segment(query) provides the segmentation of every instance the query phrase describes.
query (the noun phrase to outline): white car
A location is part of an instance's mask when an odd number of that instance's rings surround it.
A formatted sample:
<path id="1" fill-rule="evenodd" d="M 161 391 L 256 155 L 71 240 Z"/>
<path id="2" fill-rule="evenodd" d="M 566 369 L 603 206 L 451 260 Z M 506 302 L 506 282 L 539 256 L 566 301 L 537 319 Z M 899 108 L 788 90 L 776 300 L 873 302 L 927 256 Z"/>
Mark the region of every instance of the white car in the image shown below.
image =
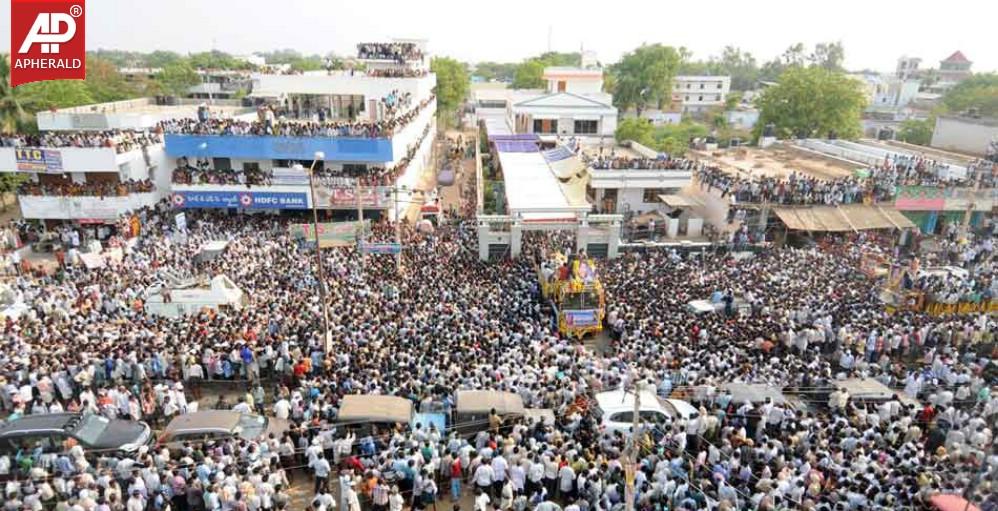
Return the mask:
<path id="1" fill-rule="evenodd" d="M 635 393 L 617 390 L 596 394 L 595 398 L 601 413 L 601 428 L 608 432 L 620 432 L 625 435 L 629 434 L 633 425 L 635 397 Z M 688 420 L 699 416 L 699 411 L 688 402 L 676 399 L 661 399 L 652 392 L 643 389 L 640 393 L 639 413 L 642 420 L 649 422 L 660 422 L 669 417 L 675 419 L 680 418 Z"/>

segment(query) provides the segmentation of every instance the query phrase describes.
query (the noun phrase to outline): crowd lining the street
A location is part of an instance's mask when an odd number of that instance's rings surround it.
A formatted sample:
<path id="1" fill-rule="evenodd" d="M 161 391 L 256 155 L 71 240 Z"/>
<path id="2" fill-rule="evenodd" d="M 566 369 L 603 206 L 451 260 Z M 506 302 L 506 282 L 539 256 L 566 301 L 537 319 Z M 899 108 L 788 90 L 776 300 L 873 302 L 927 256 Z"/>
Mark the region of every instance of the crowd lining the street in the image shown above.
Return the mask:
<path id="1" fill-rule="evenodd" d="M 112 238 L 125 252 L 121 262 L 90 270 L 72 264 L 47 275 L 18 267 L 5 293 L 30 307 L 16 320 L 5 320 L 0 355 L 0 406 L 7 417 L 72 410 L 164 424 L 197 401 L 199 406 L 261 412 L 292 422 L 284 436 L 188 443 L 178 452 L 143 446 L 135 456 L 86 456 L 78 446 L 54 455 L 29 447 L 0 459 L 0 476 L 8 476 L 3 509 L 168 510 L 251 511 L 292 508 L 291 487 L 305 485 L 310 509 L 401 511 L 460 503 L 470 489 L 475 510 L 608 511 L 624 507 L 626 437 L 602 430 L 591 411 L 594 392 L 645 386 L 664 396 L 685 399 L 699 409 L 698 417 L 641 423 L 635 472 L 636 510 L 880 510 L 923 509 L 931 495 L 974 489 L 983 510 L 997 506 L 991 486 L 998 462 L 992 431 L 998 414 L 994 363 L 995 319 L 986 315 L 934 316 L 913 312 L 889 313 L 856 268 L 863 250 L 891 251 L 882 241 L 857 236 L 822 249 L 774 249 L 744 260 L 723 252 L 689 258 L 667 251 L 634 252 L 600 265 L 611 340 L 601 354 L 558 334 L 539 295 L 535 266 L 548 250 L 568 248 L 569 236 L 525 234 L 525 256 L 515 261 L 479 262 L 475 221 L 464 217 L 430 232 L 403 226 L 402 268 L 391 257 L 360 257 L 353 248 L 323 250 L 334 352 L 323 352 L 322 311 L 312 259 L 288 233 L 289 218 L 186 210 L 187 232 L 178 235 L 173 212 L 163 203 L 138 213 L 142 232 L 134 246 Z M 458 389 L 500 390 L 518 393 L 527 407 L 555 409 L 557 425 L 507 421 L 492 413 L 470 438 L 423 424 L 370 431 L 335 423 L 343 395 L 379 393 L 406 397 L 420 410 L 451 410 Z M 145 291 L 165 272 L 183 276 L 226 274 L 250 297 L 246 307 L 170 318 L 145 312 Z M 898 391 L 900 397 L 876 405 L 842 392 L 819 393 L 846 376 L 875 378 Z M 762 382 L 796 396 L 795 404 L 737 402 L 721 386 Z M 994 291 L 993 231 L 980 231 L 974 257 L 958 263 Z M 812 200 L 836 192 L 811 179 L 791 179 L 765 191 L 782 200 Z M 214 380 L 247 382 L 237 399 L 210 398 L 206 392 Z M 228 240 L 225 254 L 204 262 L 195 257 L 205 241 Z M 686 304 L 704 297 L 725 304 L 717 314 L 693 314 Z M 394 224 L 376 223 L 367 240 L 392 241 Z M 714 182 L 727 194 L 747 192 Z M 121 218 L 117 232 L 128 232 L 129 218 Z"/>

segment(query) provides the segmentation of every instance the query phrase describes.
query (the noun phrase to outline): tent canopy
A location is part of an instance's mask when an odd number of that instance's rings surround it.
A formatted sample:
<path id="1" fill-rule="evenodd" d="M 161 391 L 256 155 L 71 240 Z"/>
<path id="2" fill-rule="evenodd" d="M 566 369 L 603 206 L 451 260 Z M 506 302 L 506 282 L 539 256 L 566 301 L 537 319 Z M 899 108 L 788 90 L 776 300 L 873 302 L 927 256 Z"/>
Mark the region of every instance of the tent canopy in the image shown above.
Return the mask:
<path id="1" fill-rule="evenodd" d="M 402 397 L 381 395 L 348 395 L 343 398 L 337 419 L 342 422 L 353 421 L 363 421 L 407 424 L 411 421 L 413 407 L 411 401 Z"/>
<path id="2" fill-rule="evenodd" d="M 525 410 L 522 399 L 518 394 L 496 391 L 457 391 L 456 405 L 458 413 L 489 413 L 494 408 L 499 415 L 523 415 Z"/>
<path id="3" fill-rule="evenodd" d="M 892 207 L 872 205 L 851 204 L 838 206 L 788 207 L 778 207 L 773 209 L 775 213 L 789 230 L 798 230 L 822 232 L 842 232 L 879 229 L 902 229 L 916 227 L 909 219 Z"/>

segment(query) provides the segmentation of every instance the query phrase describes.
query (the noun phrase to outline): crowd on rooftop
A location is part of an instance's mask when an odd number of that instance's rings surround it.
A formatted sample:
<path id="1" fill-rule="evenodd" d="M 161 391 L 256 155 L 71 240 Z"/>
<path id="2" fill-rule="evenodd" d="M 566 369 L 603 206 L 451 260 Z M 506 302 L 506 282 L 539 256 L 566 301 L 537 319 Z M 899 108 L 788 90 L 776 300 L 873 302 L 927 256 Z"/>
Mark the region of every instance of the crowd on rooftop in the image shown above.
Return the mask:
<path id="1" fill-rule="evenodd" d="M 395 42 L 393 43 L 361 43 L 357 45 L 359 59 L 386 60 L 392 60 L 400 63 L 404 63 L 417 60 L 423 60 L 424 54 L 415 43 L 407 42 Z"/>
<path id="2" fill-rule="evenodd" d="M 853 176 L 828 180 L 794 172 L 784 179 L 768 176 L 743 177 L 726 172 L 718 167 L 710 166 L 702 166 L 695 171 L 695 177 L 701 187 L 709 191 L 717 189 L 723 197 L 730 197 L 738 203 L 755 203 L 770 202 L 775 204 L 798 205 L 831 205 L 861 203 L 869 199 L 876 202 L 893 200 L 896 190 L 892 181 L 882 174 L 874 174 L 867 178 Z"/>
<path id="3" fill-rule="evenodd" d="M 154 191 L 154 184 L 149 180 L 130 180 L 111 182 L 91 181 L 80 183 L 69 181 L 58 183 L 46 183 L 27 181 L 18 186 L 17 194 L 31 196 L 70 196 L 103 197 L 126 196 L 133 193 L 146 193 Z"/>
<path id="4" fill-rule="evenodd" d="M 634 499 L 638 510 L 896 510 L 925 508 L 930 496 L 973 488 L 979 507 L 991 510 L 998 504 L 992 487 L 998 464 L 993 434 L 998 412 L 994 351 L 996 320 L 986 314 L 935 316 L 906 310 L 890 314 L 857 266 L 863 250 L 893 251 L 888 242 L 863 236 L 843 237 L 828 248 L 776 248 L 745 258 L 722 252 L 685 257 L 674 251 L 632 253 L 598 264 L 607 302 L 607 346 L 595 351 L 553 330 L 549 310 L 539 297 L 536 267 L 553 250 L 569 251 L 572 237 L 555 233 L 526 233 L 520 260 L 478 261 L 476 220 L 470 215 L 427 232 L 403 224 L 401 270 L 393 258 L 361 257 L 353 247 L 322 251 L 334 351 L 324 352 L 323 313 L 312 259 L 288 232 L 289 217 L 188 210 L 182 237 L 167 203 L 136 212 L 141 230 L 135 243 L 124 243 L 131 216 L 122 217 L 112 244 L 123 247 L 123 259 L 92 270 L 71 262 L 51 274 L 13 266 L 5 293 L 28 307 L 19 317 L 4 320 L 0 342 L 0 406 L 7 418 L 68 410 L 163 424 L 191 406 L 254 410 L 291 423 L 282 436 L 187 442 L 178 452 L 143 446 L 134 455 L 87 455 L 77 446 L 53 455 L 30 446 L 0 460 L 5 509 L 247 510 L 294 509 L 290 489 L 297 486 L 310 510 L 400 510 L 464 504 L 469 492 L 476 510 L 611 511 L 625 505 L 627 436 L 601 429 L 592 398 L 600 391 L 643 388 L 691 403 L 699 413 L 688 418 L 639 419 Z M 455 391 L 463 389 L 516 392 L 528 408 L 553 408 L 558 421 L 551 426 L 490 415 L 470 437 L 422 424 L 367 431 L 335 423 L 343 395 L 378 393 L 405 397 L 420 410 L 453 409 Z M 250 299 L 241 307 L 169 318 L 145 311 L 146 291 L 168 274 L 189 276 L 226 274 Z M 971 243 L 983 251 L 956 264 L 993 288 L 993 230 L 983 230 Z M 901 396 L 877 403 L 830 388 L 843 377 L 874 377 Z M 792 402 L 736 401 L 723 385 L 767 384 L 796 398 Z M 246 382 L 235 399 L 205 396 L 212 380 Z M 195 258 L 206 241 L 226 239 L 226 251 L 213 260 Z M 374 223 L 368 241 L 392 241 L 396 226 Z M 717 313 L 695 314 L 687 303 L 708 298 L 723 305 Z"/>
<path id="5" fill-rule="evenodd" d="M 400 68 L 389 68 L 373 69 L 365 71 L 366 76 L 382 78 L 418 78 L 427 76 L 429 74 L 429 70 L 425 69 L 415 69 L 402 67 Z"/>
<path id="6" fill-rule="evenodd" d="M 123 153 L 163 142 L 162 136 L 156 132 L 117 130 L 93 131 L 92 132 L 82 131 L 67 132 L 63 131 L 47 131 L 37 134 L 18 134 L 3 132 L 0 136 L 0 147 L 69 147 L 92 148 L 112 148 L 118 153 Z"/>
<path id="7" fill-rule="evenodd" d="M 654 170 L 692 170 L 700 168 L 704 165 L 698 161 L 682 158 L 654 158 L 634 157 L 622 156 L 612 154 L 608 156 L 599 155 L 586 158 L 587 162 L 593 169 L 602 170 L 622 170 L 631 169 Z"/>
<path id="8" fill-rule="evenodd" d="M 165 132 L 202 135 L 302 136 L 317 137 L 353 137 L 374 138 L 391 137 L 397 130 L 401 130 L 411 122 L 435 99 L 433 95 L 403 113 L 399 112 L 390 117 L 375 121 L 364 120 L 352 121 L 299 121 L 285 120 L 278 118 L 272 109 L 265 109 L 261 114 L 261 119 L 256 121 L 246 121 L 231 119 L 215 119 L 200 120 L 187 118 L 162 121 L 160 125 Z M 392 101 L 403 101 L 397 95 Z"/>

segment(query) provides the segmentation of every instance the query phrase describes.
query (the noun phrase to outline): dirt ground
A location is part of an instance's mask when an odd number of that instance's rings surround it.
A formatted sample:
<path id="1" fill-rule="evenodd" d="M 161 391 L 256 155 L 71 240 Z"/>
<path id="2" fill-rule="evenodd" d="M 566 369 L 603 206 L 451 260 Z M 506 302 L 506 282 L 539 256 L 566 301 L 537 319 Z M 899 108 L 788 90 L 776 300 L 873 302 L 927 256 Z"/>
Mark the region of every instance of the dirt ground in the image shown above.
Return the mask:
<path id="1" fill-rule="evenodd" d="M 786 178 L 793 172 L 801 173 L 821 179 L 829 180 L 851 176 L 856 167 L 836 160 L 816 157 L 793 149 L 774 146 L 766 149 L 748 148 L 739 148 L 709 152 L 694 152 L 699 156 L 704 157 L 720 165 L 723 170 L 744 178 L 762 176 Z"/>

